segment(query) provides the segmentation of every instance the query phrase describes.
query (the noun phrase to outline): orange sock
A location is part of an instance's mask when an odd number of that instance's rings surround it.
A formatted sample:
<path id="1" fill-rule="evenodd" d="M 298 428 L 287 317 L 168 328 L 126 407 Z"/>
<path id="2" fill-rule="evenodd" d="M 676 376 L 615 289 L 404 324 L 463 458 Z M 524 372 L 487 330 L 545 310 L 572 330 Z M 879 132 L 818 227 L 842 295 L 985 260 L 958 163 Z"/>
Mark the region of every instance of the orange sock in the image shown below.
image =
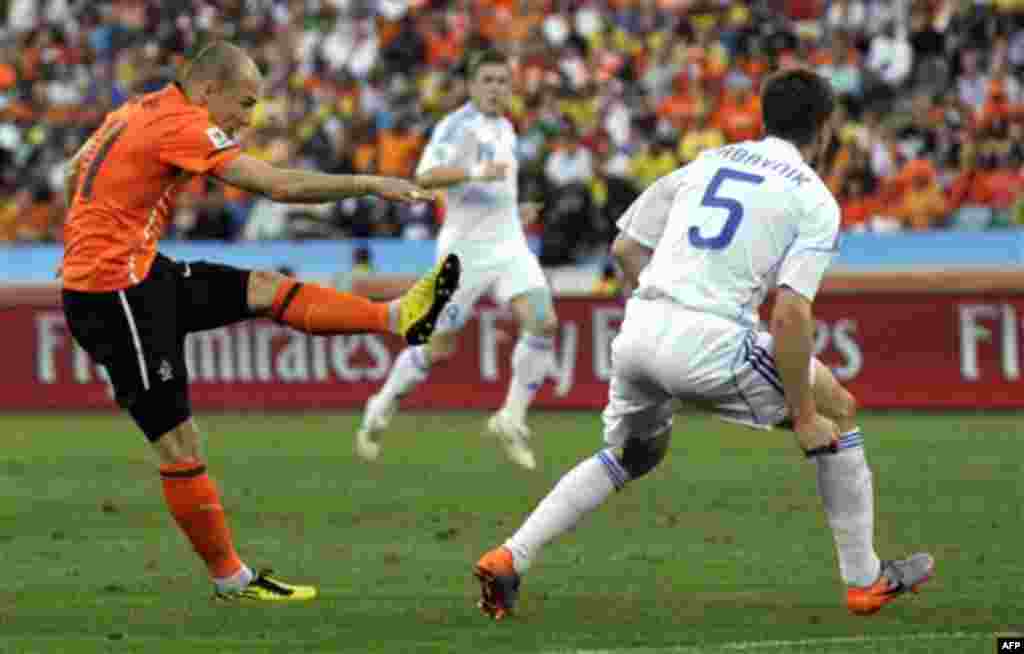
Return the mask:
<path id="1" fill-rule="evenodd" d="M 366 298 L 328 288 L 319 285 L 289 280 L 278 289 L 272 307 L 272 316 L 277 322 L 284 323 L 305 333 L 323 335 L 354 333 L 389 332 L 389 307 L 387 303 L 374 302 Z"/>
<path id="2" fill-rule="evenodd" d="M 238 573 L 243 565 L 234 547 L 216 485 L 207 475 L 205 465 L 199 461 L 191 460 L 183 463 L 160 466 L 165 499 L 171 513 L 192 544 L 198 555 L 205 561 L 212 578 L 226 578 Z"/>

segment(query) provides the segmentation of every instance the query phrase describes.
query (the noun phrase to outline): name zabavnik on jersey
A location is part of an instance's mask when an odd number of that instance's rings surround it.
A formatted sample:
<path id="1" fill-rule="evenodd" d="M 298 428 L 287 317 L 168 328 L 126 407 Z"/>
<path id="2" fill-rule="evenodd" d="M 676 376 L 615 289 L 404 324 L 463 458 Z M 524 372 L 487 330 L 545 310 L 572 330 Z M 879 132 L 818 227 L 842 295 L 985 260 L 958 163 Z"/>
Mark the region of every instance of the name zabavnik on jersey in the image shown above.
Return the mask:
<path id="1" fill-rule="evenodd" d="M 838 251 L 840 211 L 837 201 L 817 174 L 805 163 L 797 147 L 781 139 L 769 137 L 762 140 L 743 142 L 704 152 L 696 160 L 653 183 L 618 221 L 618 228 L 634 240 L 654 250 L 652 258 L 639 277 L 638 297 L 665 297 L 697 312 L 708 313 L 749 327 L 758 324 L 757 310 L 770 290 L 782 284 L 813 301 L 823 276 Z"/>

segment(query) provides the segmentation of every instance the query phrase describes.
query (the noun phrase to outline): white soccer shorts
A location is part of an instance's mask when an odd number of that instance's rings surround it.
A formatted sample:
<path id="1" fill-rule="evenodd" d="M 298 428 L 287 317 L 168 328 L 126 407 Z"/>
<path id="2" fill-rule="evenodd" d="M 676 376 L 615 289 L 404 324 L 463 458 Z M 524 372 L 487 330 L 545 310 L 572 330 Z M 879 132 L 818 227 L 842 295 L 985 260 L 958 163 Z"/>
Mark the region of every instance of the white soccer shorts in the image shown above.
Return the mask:
<path id="1" fill-rule="evenodd" d="M 643 300 L 634 298 L 629 301 L 621 330 L 612 343 L 613 372 L 608 403 L 603 413 L 605 440 L 610 446 L 621 446 L 631 439 L 648 439 L 659 435 L 671 427 L 675 400 L 710 411 L 724 420 L 762 429 L 770 429 L 787 419 L 788 412 L 779 375 L 775 367 L 771 335 L 712 315 L 693 312 L 667 300 Z M 816 363 L 812 359 L 811 376 Z"/>
<path id="2" fill-rule="evenodd" d="M 460 330 L 472 315 L 474 307 L 484 293 L 489 293 L 496 303 L 504 306 L 513 298 L 533 289 L 548 288 L 547 280 L 537 258 L 527 248 L 517 249 L 514 255 L 497 260 L 490 258 L 484 259 L 463 257 L 460 253 L 461 273 L 459 286 L 441 315 L 436 331 L 440 333 L 448 333 Z"/>

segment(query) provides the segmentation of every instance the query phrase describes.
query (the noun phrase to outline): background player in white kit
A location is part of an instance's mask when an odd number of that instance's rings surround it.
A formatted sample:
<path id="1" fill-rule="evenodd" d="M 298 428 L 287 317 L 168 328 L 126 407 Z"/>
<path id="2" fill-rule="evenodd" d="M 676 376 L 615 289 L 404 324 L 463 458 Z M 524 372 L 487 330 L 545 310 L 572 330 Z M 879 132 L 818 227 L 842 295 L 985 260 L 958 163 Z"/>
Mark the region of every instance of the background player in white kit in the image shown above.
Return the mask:
<path id="1" fill-rule="evenodd" d="M 801 447 L 817 464 L 819 490 L 834 537 L 850 612 L 871 615 L 893 598 L 924 583 L 932 574 L 934 559 L 924 552 L 899 561 L 880 561 L 874 550 L 872 477 L 865 458 L 862 435 L 855 423 L 856 401 L 812 355 L 814 322 L 810 306 L 836 251 L 840 217 L 836 201 L 810 166 L 823 155 L 831 134 L 830 118 L 834 103 L 829 83 L 809 70 L 787 70 L 769 77 L 762 90 L 763 121 L 768 138 L 715 149 L 650 186 L 618 222 L 621 232 L 612 248 L 628 281 L 639 286 L 628 303 L 622 328 L 612 344 L 613 378 L 604 415 L 606 448 L 568 472 L 508 541 L 481 557 L 474 570 L 482 585 L 481 609 L 496 620 L 504 617 L 515 602 L 521 577 L 543 545 L 576 525 L 582 517 L 631 480 L 646 474 L 664 458 L 670 441 L 673 398 L 699 404 L 726 419 L 766 429 L 791 421 Z M 778 289 L 769 331 L 758 330 L 758 308 L 771 288 Z"/>
<path id="2" fill-rule="evenodd" d="M 540 207 L 532 204 L 518 205 L 516 137 L 512 124 L 502 115 L 510 94 L 511 74 L 506 58 L 496 51 L 486 51 L 473 58 L 468 69 L 471 100 L 437 124 L 416 172 L 417 183 L 425 188 L 448 188 L 445 221 L 438 237 L 438 257 L 457 252 L 462 262 L 461 280 L 428 345 L 407 348 L 399 356 L 382 389 L 368 401 L 356 442 L 357 453 L 366 460 L 376 460 L 380 451 L 380 434 L 388 425 L 402 398 L 427 377 L 432 367 L 453 356 L 457 333 L 464 325 L 481 295 L 489 291 L 498 303 L 510 305 L 520 324 L 520 336 L 512 354 L 512 378 L 504 405 L 488 422 L 488 430 L 497 436 L 511 460 L 531 470 L 536 462 L 527 440 L 530 434 L 525 422 L 526 410 L 554 365 L 554 338 L 558 325 L 548 285 L 537 258 L 529 250 L 522 226 L 535 220 Z"/>

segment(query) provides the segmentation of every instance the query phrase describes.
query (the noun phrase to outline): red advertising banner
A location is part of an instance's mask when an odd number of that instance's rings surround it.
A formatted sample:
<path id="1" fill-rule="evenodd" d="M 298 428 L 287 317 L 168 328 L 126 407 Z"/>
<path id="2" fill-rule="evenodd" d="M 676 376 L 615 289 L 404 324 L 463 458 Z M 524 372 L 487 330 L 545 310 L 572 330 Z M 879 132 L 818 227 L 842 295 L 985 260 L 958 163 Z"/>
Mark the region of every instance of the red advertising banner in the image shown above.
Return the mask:
<path id="1" fill-rule="evenodd" d="M 1001 408 L 1024 407 L 1020 345 L 1024 296 L 1011 293 L 873 293 L 825 293 L 814 303 L 818 322 L 815 349 L 866 407 Z M 359 408 L 382 383 L 402 345 L 398 338 L 374 335 L 311 337 L 262 321 L 189 336 L 187 353 L 194 406 L 199 410 Z M 71 339 L 58 306 L 48 302 L 37 302 L 0 311 L 4 370 L 0 382 L 0 410 L 87 409 L 114 407 L 104 374 Z M 463 333 L 456 356 L 407 399 L 404 406 L 426 408 L 488 408 L 500 405 L 507 386 L 516 326 L 494 306 L 481 305 Z M 621 321 L 623 305 L 615 300 L 559 298 L 556 306 L 562 323 L 557 350 L 558 368 L 537 399 L 540 407 L 603 408 L 610 372 L 609 345 Z"/>

